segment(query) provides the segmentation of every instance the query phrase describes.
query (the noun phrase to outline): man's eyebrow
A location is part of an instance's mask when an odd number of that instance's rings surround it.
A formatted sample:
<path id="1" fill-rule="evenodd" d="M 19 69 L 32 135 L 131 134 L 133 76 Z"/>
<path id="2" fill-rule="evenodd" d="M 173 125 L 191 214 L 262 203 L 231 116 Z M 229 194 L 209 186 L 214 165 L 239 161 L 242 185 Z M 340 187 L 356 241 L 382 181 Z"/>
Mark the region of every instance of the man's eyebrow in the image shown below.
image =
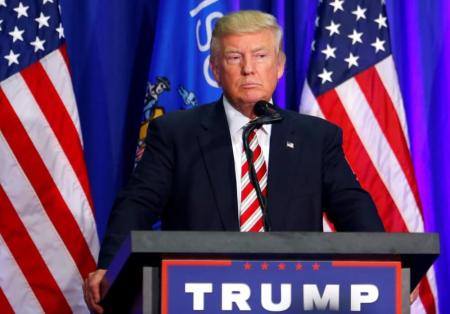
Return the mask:
<path id="1" fill-rule="evenodd" d="M 229 48 L 224 51 L 224 54 L 238 53 L 240 54 L 243 52 L 239 49 L 235 48 Z M 251 50 L 252 53 L 263 51 L 267 51 L 270 50 L 266 47 L 258 47 Z"/>
<path id="2" fill-rule="evenodd" d="M 241 53 L 241 51 L 239 49 L 235 48 L 228 48 L 230 49 L 226 49 L 224 52 L 225 54 L 234 53 Z"/>

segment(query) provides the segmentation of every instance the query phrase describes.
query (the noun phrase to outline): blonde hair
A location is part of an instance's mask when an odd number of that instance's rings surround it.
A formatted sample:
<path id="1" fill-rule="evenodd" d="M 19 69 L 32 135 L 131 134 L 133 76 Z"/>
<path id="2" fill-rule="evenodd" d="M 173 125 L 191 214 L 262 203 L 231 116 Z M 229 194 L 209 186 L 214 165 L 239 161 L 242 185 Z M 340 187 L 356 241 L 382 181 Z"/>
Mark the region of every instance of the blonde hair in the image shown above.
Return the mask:
<path id="1" fill-rule="evenodd" d="M 278 43 L 275 48 L 277 53 L 282 50 L 282 30 L 276 19 L 273 15 L 259 11 L 253 10 L 245 10 L 243 11 L 238 11 L 224 16 L 218 20 L 212 33 L 211 44 L 211 59 L 214 59 L 217 55 L 220 49 L 219 39 L 224 36 L 230 34 L 253 33 L 267 29 L 272 30 L 275 37 L 275 43 Z"/>

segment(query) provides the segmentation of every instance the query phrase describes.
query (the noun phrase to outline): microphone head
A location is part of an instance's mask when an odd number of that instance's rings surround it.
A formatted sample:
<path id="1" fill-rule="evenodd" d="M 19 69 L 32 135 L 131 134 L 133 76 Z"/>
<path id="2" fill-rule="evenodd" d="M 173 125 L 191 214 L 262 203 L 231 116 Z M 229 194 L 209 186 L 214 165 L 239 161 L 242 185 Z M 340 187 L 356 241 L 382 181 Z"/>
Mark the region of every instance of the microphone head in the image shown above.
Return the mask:
<path id="1" fill-rule="evenodd" d="M 254 112 L 257 117 L 257 118 L 251 121 L 250 124 L 262 125 L 265 124 L 270 124 L 281 121 L 283 118 L 280 114 L 280 113 L 275 110 L 275 106 L 272 104 L 266 101 L 260 100 L 255 105 L 253 109 Z"/>
<path id="2" fill-rule="evenodd" d="M 275 112 L 274 105 L 266 101 L 262 100 L 259 100 L 255 105 L 253 110 L 256 116 L 266 116 L 271 115 Z"/>

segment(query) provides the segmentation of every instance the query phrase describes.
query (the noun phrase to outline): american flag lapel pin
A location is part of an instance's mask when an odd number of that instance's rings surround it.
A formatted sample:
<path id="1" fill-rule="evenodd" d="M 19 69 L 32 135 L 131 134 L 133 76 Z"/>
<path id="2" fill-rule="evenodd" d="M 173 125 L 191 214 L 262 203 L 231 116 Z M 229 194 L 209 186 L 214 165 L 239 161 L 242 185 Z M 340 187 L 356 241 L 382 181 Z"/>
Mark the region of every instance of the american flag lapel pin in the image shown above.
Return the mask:
<path id="1" fill-rule="evenodd" d="M 290 141 L 287 141 L 286 144 L 287 147 L 291 149 L 294 149 L 294 143 Z"/>

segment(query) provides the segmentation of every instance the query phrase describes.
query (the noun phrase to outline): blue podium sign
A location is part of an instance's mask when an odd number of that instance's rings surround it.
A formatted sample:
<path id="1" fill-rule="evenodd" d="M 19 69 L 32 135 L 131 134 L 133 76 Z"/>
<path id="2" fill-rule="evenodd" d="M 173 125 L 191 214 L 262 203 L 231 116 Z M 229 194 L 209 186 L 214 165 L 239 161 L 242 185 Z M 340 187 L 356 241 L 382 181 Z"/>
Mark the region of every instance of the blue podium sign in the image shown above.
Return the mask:
<path id="1" fill-rule="evenodd" d="M 163 314 L 198 313 L 305 313 L 313 314 L 334 313 L 366 313 L 401 314 L 401 262 L 360 262 L 338 261 L 277 261 L 205 260 L 162 260 L 162 296 L 161 309 Z"/>

